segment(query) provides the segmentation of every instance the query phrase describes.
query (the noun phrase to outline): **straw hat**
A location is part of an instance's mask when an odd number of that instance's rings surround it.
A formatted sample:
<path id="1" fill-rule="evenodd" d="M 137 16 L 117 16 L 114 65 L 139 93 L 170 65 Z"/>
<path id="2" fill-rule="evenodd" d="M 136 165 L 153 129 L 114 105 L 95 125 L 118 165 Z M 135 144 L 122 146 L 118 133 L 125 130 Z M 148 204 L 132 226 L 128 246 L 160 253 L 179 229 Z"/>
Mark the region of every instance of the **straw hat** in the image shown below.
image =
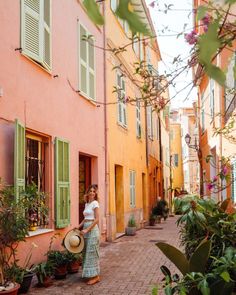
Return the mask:
<path id="1" fill-rule="evenodd" d="M 72 253 L 78 253 L 82 252 L 82 251 L 84 247 L 84 238 L 83 236 L 78 229 L 74 229 L 70 231 L 66 234 L 66 235 L 64 239 L 64 245 L 67 250 Z"/>

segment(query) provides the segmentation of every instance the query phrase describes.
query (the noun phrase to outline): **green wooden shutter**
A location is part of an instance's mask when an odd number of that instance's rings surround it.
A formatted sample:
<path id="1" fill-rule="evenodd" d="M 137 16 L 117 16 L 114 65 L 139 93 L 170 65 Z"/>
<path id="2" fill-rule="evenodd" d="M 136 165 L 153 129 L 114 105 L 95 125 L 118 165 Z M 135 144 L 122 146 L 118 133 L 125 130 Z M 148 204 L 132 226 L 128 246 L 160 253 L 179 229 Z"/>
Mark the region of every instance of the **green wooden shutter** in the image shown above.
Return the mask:
<path id="1" fill-rule="evenodd" d="M 16 197 L 18 200 L 19 194 L 25 187 L 25 128 L 16 118 L 15 123 L 15 128 L 14 157 L 14 182 Z"/>
<path id="2" fill-rule="evenodd" d="M 41 63 L 43 61 L 42 57 L 42 53 L 40 43 L 41 45 L 43 36 L 41 31 L 41 27 L 40 16 L 42 7 L 40 0 L 21 0 L 21 42 L 22 52 L 33 59 Z"/>
<path id="3" fill-rule="evenodd" d="M 80 45 L 80 83 L 79 87 L 82 92 L 86 94 L 88 93 L 88 89 L 87 86 L 88 82 L 87 71 L 87 62 L 88 58 L 87 49 L 87 42 L 83 40 L 84 36 L 87 36 L 87 33 L 85 29 L 82 25 L 79 25 Z"/>
<path id="4" fill-rule="evenodd" d="M 70 192 L 69 161 L 69 142 L 61 139 L 56 138 L 55 141 L 55 191 L 56 197 L 55 202 L 56 228 L 64 228 L 70 224 Z"/>
<path id="5" fill-rule="evenodd" d="M 46 68 L 50 70 L 51 68 L 51 8 L 51 0 L 44 0 L 44 14 L 43 12 L 44 19 L 43 21 L 44 25 L 43 36 L 44 34 L 43 43 L 43 63 Z"/>

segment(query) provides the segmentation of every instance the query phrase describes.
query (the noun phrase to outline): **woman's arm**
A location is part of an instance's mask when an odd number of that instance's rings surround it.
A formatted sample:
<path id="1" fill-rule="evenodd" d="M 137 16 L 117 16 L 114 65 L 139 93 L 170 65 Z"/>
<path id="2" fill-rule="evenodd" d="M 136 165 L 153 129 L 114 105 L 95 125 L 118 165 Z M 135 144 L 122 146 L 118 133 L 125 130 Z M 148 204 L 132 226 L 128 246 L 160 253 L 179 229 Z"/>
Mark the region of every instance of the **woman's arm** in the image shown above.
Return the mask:
<path id="1" fill-rule="evenodd" d="M 78 225 L 78 229 L 80 229 L 84 224 L 84 218 L 81 223 Z"/>
<path id="2" fill-rule="evenodd" d="M 93 223 L 87 228 L 82 230 L 81 233 L 84 234 L 85 234 L 92 230 L 92 229 L 95 225 L 99 223 L 99 209 L 97 206 L 94 210 L 94 212 L 95 218 Z"/>

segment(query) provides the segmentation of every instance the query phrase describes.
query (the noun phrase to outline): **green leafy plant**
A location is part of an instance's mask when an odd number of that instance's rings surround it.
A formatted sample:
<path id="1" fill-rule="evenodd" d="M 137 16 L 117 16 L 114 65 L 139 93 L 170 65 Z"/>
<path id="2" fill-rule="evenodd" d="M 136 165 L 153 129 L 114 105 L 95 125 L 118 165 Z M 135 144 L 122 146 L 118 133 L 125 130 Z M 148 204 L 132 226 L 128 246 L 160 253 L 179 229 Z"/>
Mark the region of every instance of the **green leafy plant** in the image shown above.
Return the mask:
<path id="1" fill-rule="evenodd" d="M 51 250 L 47 253 L 48 261 L 52 263 L 55 267 L 65 265 L 68 263 L 67 252 L 65 251 Z"/>
<path id="2" fill-rule="evenodd" d="M 82 253 L 72 253 L 68 251 L 66 252 L 66 256 L 68 263 L 69 263 L 77 261 L 81 262 L 82 260 Z"/>
<path id="3" fill-rule="evenodd" d="M 9 274 L 10 270 L 12 264 L 16 266 L 17 258 L 17 248 L 20 242 L 25 241 L 25 238 L 28 234 L 28 230 L 29 224 L 27 219 L 25 218 L 24 213 L 25 210 L 24 203 L 18 202 L 15 196 L 14 189 L 13 187 L 7 186 L 0 182 L 0 240 L 0 285 L 5 286 L 8 284 L 9 277 L 6 277 L 7 273 Z M 14 281 L 14 276 L 12 276 L 12 280 Z"/>
<path id="4" fill-rule="evenodd" d="M 131 215 L 128 222 L 128 227 L 136 227 L 136 222 L 134 216 L 135 215 Z"/>
<path id="5" fill-rule="evenodd" d="M 45 261 L 47 262 L 42 262 L 38 264 L 37 263 L 36 270 L 37 275 L 39 283 L 39 284 L 43 284 L 45 278 L 47 277 L 51 277 L 53 274 L 55 266 L 54 265 L 51 261 Z"/>

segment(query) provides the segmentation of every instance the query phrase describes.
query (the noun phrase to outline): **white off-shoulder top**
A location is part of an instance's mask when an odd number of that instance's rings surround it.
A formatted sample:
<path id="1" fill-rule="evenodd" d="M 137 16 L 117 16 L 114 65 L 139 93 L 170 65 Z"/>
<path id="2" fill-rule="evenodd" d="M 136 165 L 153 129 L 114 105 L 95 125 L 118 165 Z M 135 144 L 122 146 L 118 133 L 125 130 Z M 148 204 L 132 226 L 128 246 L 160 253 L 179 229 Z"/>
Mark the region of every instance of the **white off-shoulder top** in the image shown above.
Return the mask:
<path id="1" fill-rule="evenodd" d="M 90 220 L 94 220 L 95 218 L 94 210 L 95 208 L 99 208 L 99 204 L 98 201 L 94 200 L 94 201 L 85 204 L 85 208 L 83 212 L 84 218 Z"/>

